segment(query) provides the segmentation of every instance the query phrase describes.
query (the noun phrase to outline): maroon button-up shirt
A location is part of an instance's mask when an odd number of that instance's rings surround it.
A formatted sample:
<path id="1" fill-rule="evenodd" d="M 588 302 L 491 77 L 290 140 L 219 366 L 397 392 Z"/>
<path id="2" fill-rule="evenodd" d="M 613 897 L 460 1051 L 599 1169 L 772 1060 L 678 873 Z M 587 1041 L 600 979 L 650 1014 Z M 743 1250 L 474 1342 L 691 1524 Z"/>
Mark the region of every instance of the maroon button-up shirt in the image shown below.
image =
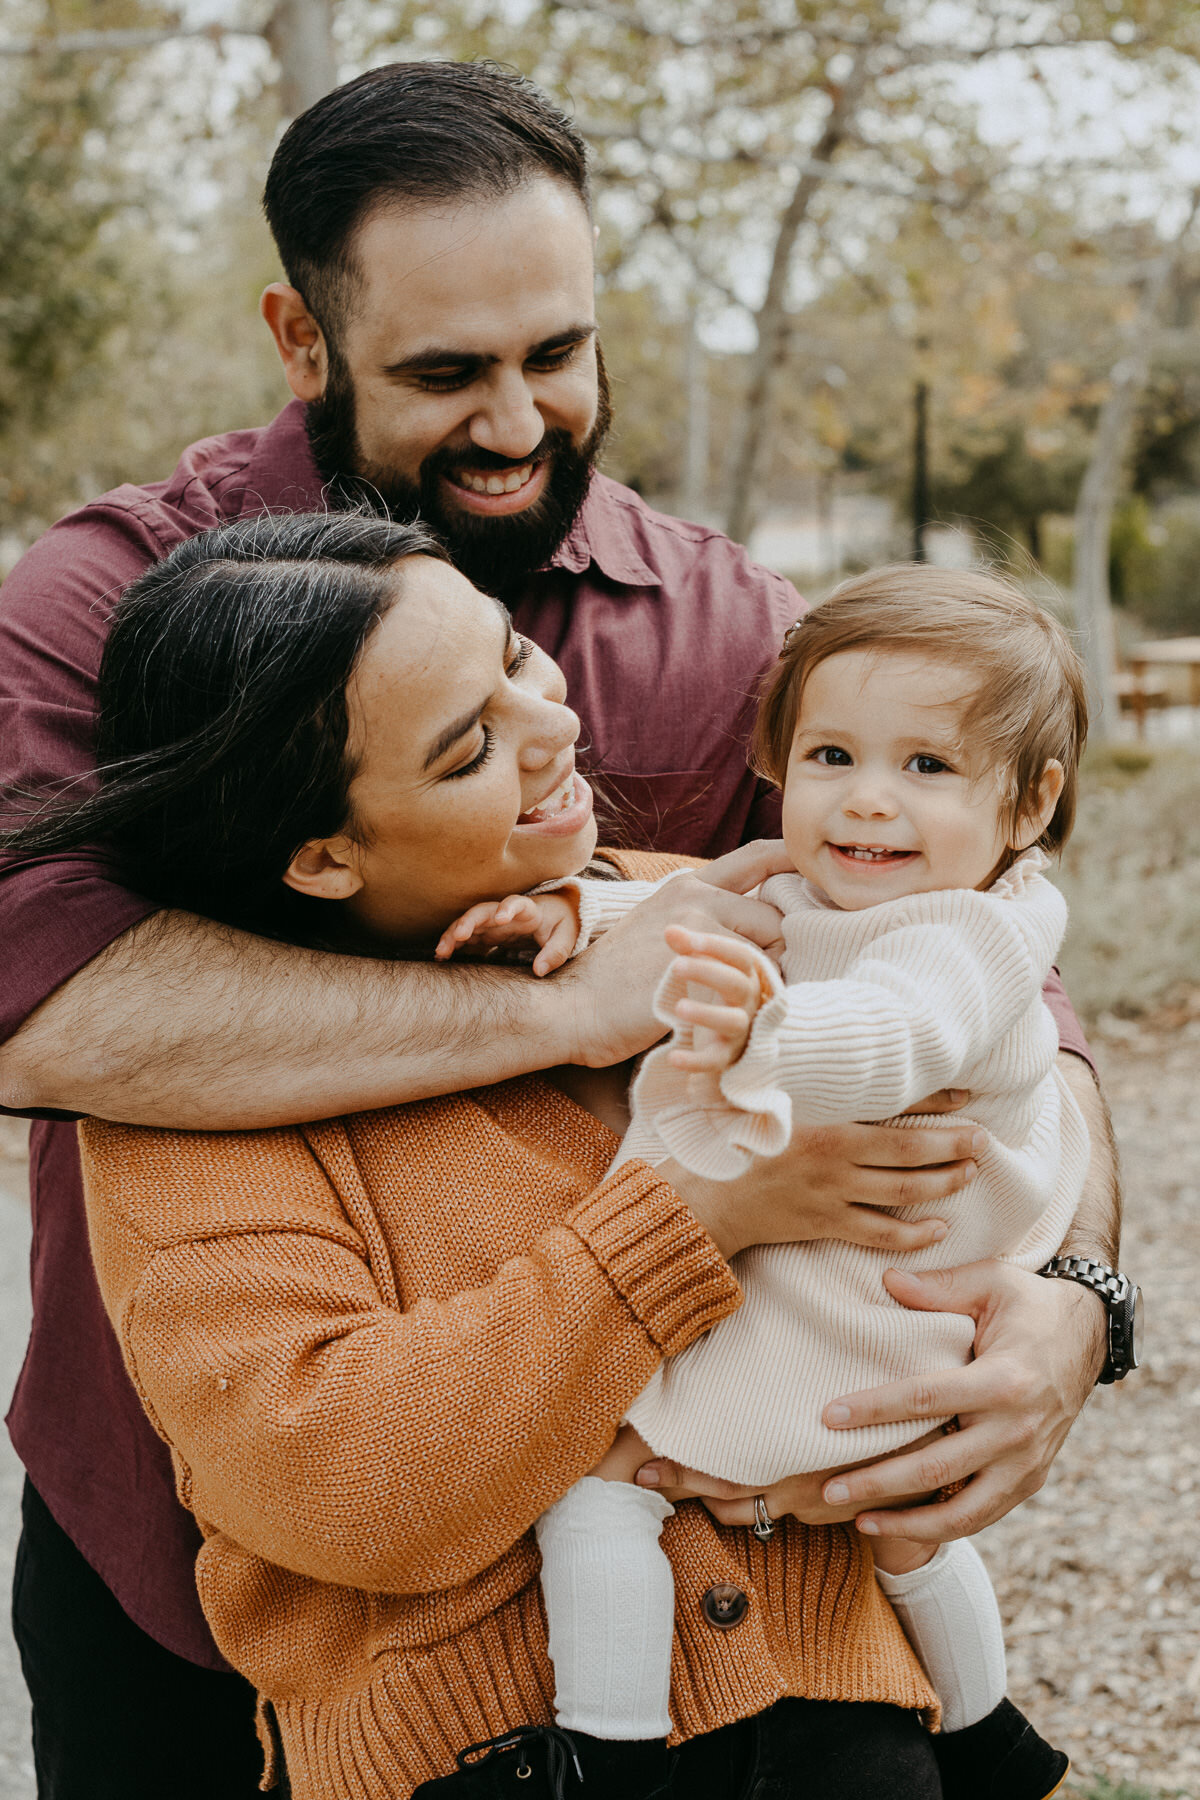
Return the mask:
<path id="1" fill-rule="evenodd" d="M 748 772 L 744 757 L 756 684 L 802 604 L 793 588 L 716 531 L 656 514 L 629 490 L 597 476 L 572 532 L 549 568 L 531 577 L 514 611 L 515 623 L 561 663 L 588 748 L 580 763 L 598 777 L 605 840 L 714 855 L 778 828 L 777 803 Z M 126 1373 L 91 1270 L 74 1125 L 44 1118 L 32 1133 L 34 1326 L 8 1420 L 12 1441 L 49 1508 L 133 1619 L 167 1647 L 204 1666 L 224 1667 L 201 1614 L 193 1578 L 199 1532 L 175 1497 L 169 1454 L 146 1421 Z M 118 489 L 59 522 L 20 561 L 0 592 L 0 783 L 34 787 L 90 769 L 95 683 L 112 600 L 129 582 L 181 540 L 223 520 L 269 510 L 319 508 L 324 496 L 295 401 L 270 425 L 191 445 L 167 482 Z M 45 998 L 152 909 L 92 856 L 66 855 L 0 866 L 0 1040 L 12 1034 Z M 1052 996 L 1065 1044 L 1085 1050 L 1073 1015 L 1060 993 Z"/>

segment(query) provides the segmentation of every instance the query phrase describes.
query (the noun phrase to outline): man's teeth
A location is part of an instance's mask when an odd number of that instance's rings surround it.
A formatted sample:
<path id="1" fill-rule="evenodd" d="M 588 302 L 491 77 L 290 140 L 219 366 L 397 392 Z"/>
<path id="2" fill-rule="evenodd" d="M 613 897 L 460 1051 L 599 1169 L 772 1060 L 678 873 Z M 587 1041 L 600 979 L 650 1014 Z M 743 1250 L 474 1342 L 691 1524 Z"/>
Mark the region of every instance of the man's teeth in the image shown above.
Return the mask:
<path id="1" fill-rule="evenodd" d="M 521 816 L 528 820 L 543 820 L 567 809 L 572 802 L 574 795 L 574 774 L 572 773 L 561 787 L 555 791 L 542 802 Z"/>
<path id="2" fill-rule="evenodd" d="M 497 495 L 516 492 L 529 481 L 533 472 L 533 465 L 524 465 L 503 476 L 497 475 L 485 476 L 461 470 L 456 477 L 459 484 L 480 494 Z"/>

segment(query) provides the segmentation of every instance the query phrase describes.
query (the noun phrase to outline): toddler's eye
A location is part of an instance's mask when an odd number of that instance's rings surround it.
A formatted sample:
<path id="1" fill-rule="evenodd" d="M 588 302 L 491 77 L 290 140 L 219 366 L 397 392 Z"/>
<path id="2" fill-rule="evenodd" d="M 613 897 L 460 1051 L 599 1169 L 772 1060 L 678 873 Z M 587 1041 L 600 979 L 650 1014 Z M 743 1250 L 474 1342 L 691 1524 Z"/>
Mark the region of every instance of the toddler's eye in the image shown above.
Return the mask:
<path id="1" fill-rule="evenodd" d="M 811 753 L 811 760 L 824 766 L 845 767 L 852 766 L 852 758 L 849 753 L 837 746 L 824 745 L 820 747 Z"/>
<path id="2" fill-rule="evenodd" d="M 922 775 L 934 775 L 948 771 L 949 765 L 939 758 L 929 754 L 917 754 L 910 758 L 905 768 Z"/>

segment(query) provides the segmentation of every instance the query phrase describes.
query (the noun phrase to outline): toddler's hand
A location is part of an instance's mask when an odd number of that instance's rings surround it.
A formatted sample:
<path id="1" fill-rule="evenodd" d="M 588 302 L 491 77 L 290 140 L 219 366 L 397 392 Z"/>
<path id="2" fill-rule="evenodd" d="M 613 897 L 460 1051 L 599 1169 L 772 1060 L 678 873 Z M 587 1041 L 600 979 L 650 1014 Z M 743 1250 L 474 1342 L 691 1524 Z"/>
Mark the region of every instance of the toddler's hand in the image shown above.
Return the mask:
<path id="1" fill-rule="evenodd" d="M 692 1049 L 672 1048 L 667 1057 L 672 1065 L 693 1075 L 716 1074 L 734 1064 L 743 1052 L 757 1011 L 774 992 L 771 964 L 761 952 L 743 939 L 697 932 L 675 924 L 665 932 L 667 944 L 678 953 L 668 973 L 679 981 L 711 989 L 718 997 L 714 1003 L 684 997 L 675 1004 L 674 1017 L 692 1028 Z"/>
<path id="2" fill-rule="evenodd" d="M 578 936 L 579 924 L 574 905 L 565 894 L 533 895 L 512 895 L 500 901 L 484 901 L 472 907 L 446 929 L 433 952 L 438 960 L 446 960 L 468 944 L 484 949 L 534 943 L 541 947 L 532 964 L 532 972 L 539 977 L 553 972 L 568 959 Z"/>

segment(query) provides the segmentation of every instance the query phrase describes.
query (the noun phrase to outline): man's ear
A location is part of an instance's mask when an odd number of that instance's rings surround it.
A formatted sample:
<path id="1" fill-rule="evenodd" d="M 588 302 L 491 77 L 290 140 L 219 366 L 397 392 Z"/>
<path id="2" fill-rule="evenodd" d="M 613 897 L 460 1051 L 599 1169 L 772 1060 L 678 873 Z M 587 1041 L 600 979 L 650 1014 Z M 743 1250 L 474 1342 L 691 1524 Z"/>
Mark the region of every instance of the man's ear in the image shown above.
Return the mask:
<path id="1" fill-rule="evenodd" d="M 272 334 L 285 369 L 286 378 L 295 396 L 305 402 L 318 400 L 324 393 L 328 370 L 328 353 L 323 334 L 298 290 L 282 282 L 269 285 L 260 299 L 260 312 Z"/>
<path id="2" fill-rule="evenodd" d="M 347 900 L 362 888 L 363 879 L 358 866 L 357 848 L 350 838 L 339 836 L 327 839 L 309 840 L 293 857 L 283 877 L 285 884 L 310 897 L 334 900 Z"/>
<path id="3" fill-rule="evenodd" d="M 1018 820 L 1018 841 L 1013 848 L 1023 851 L 1038 841 L 1050 824 L 1065 783 L 1065 774 L 1061 763 L 1055 758 L 1046 763 L 1039 781 L 1036 795 Z"/>

